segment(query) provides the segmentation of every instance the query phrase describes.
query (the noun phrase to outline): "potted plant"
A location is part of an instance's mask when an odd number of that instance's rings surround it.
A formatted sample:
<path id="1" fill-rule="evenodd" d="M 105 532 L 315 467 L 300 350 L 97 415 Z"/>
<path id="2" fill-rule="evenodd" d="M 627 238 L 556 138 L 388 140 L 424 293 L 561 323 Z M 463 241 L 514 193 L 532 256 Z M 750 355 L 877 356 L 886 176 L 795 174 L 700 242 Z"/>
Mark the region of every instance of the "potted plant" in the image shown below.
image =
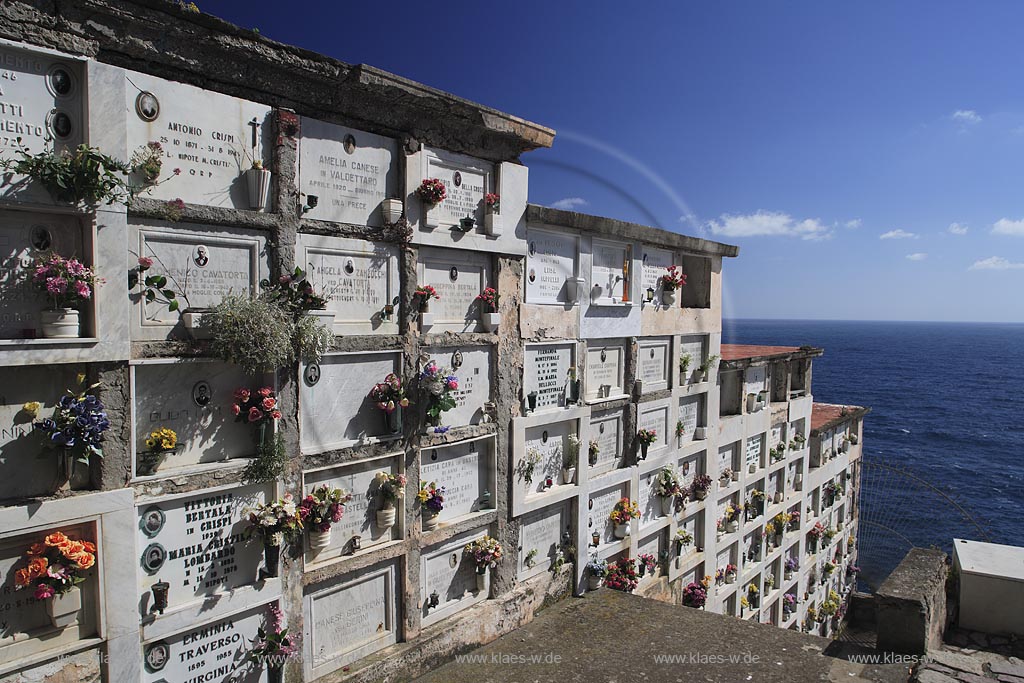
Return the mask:
<path id="1" fill-rule="evenodd" d="M 489 236 L 497 237 L 501 235 L 503 230 L 502 219 L 500 212 L 500 196 L 496 193 L 487 193 L 484 197 L 485 212 L 484 219 L 485 230 Z"/>
<path id="2" fill-rule="evenodd" d="M 264 168 L 262 159 L 257 156 L 257 151 L 254 147 L 250 156 L 250 167 L 244 172 L 249 201 L 249 208 L 255 211 L 261 211 L 266 207 L 270 188 L 272 175 L 270 171 Z"/>
<path id="3" fill-rule="evenodd" d="M 815 522 L 814 526 L 808 531 L 808 551 L 811 553 L 816 553 L 819 539 L 825 534 L 825 527 L 819 522 Z"/>
<path id="4" fill-rule="evenodd" d="M 282 545 L 286 542 L 291 543 L 298 539 L 302 530 L 302 521 L 297 508 L 290 493 L 286 493 L 282 498 L 276 501 L 260 504 L 256 508 L 245 508 L 242 513 L 249 523 L 245 531 L 245 539 L 259 538 L 262 542 L 264 550 L 264 574 L 269 577 L 278 577 L 280 557 Z"/>
<path id="5" fill-rule="evenodd" d="M 614 526 L 614 536 L 618 539 L 625 539 L 630 533 L 630 521 L 633 519 L 639 519 L 641 515 L 639 508 L 636 502 L 632 501 L 627 497 L 622 497 L 615 505 L 609 516 Z"/>
<path id="6" fill-rule="evenodd" d="M 710 370 L 719 359 L 719 355 L 709 355 L 700 365 L 695 372 L 695 378 L 697 382 L 702 382 L 708 379 Z"/>
<path id="7" fill-rule="evenodd" d="M 577 434 L 569 434 L 567 438 L 567 446 L 563 453 L 562 470 L 562 475 L 563 483 L 568 484 L 573 484 L 575 480 L 578 463 L 579 453 L 581 446 L 581 442 Z"/>
<path id="8" fill-rule="evenodd" d="M 422 524 L 423 531 L 431 531 L 437 527 L 439 522 L 439 516 L 443 509 L 445 491 L 445 487 L 441 486 L 437 486 L 435 482 L 421 482 L 420 488 L 417 494 L 417 500 L 421 506 Z"/>
<path id="9" fill-rule="evenodd" d="M 705 474 L 700 474 L 695 476 L 691 485 L 690 491 L 697 500 L 702 500 L 706 499 L 711 486 L 712 481 L 709 475 Z"/>
<path id="10" fill-rule="evenodd" d="M 146 450 L 139 450 L 135 473 L 139 476 L 149 476 L 155 474 L 167 455 L 182 450 L 182 446 L 178 442 L 177 433 L 168 427 L 160 427 L 150 433 L 145 440 Z"/>
<path id="11" fill-rule="evenodd" d="M 50 254 L 47 258 L 37 261 L 30 267 L 32 288 L 44 293 L 52 306 L 40 313 L 40 331 L 45 338 L 78 338 L 81 333 L 80 308 L 92 299 L 97 286 L 100 282 L 93 270 L 74 258 L 66 259 L 58 254 Z"/>
<path id="12" fill-rule="evenodd" d="M 326 484 L 322 484 L 313 488 L 298 505 L 299 516 L 307 530 L 310 550 L 315 556 L 330 546 L 332 524 L 339 522 L 343 514 L 345 504 L 352 500 L 352 496 L 339 488 L 332 488 Z"/>
<path id="13" fill-rule="evenodd" d="M 128 176 L 135 171 L 131 165 L 105 155 L 98 149 L 82 144 L 73 150 L 65 149 L 58 154 L 50 148 L 33 155 L 21 143 L 21 138 L 17 138 L 16 159 L 0 159 L 0 167 L 9 172 L 24 175 L 41 185 L 58 201 L 91 208 L 103 203 L 110 205 L 117 203 L 129 204 L 142 188 L 135 186 L 128 182 Z"/>
<path id="14" fill-rule="evenodd" d="M 685 426 L 682 420 L 678 420 L 675 429 L 675 433 L 677 440 L 677 446 L 680 447 L 682 446 L 683 437 L 685 436 Z"/>
<path id="15" fill-rule="evenodd" d="M 271 604 L 268 609 L 269 614 L 267 619 L 266 627 L 261 626 L 257 630 L 257 635 L 253 640 L 246 657 L 250 661 L 261 667 L 266 667 L 268 674 L 268 683 L 282 683 L 284 666 L 288 660 L 297 657 L 300 651 L 299 645 L 288 633 L 288 629 L 283 626 L 284 616 L 278 606 Z"/>
<path id="16" fill-rule="evenodd" d="M 797 600 L 796 596 L 792 593 L 788 593 L 783 596 L 782 604 L 783 614 L 787 617 L 792 614 L 795 608 Z"/>
<path id="17" fill-rule="evenodd" d="M 676 553 L 677 557 L 681 557 L 685 549 L 693 543 L 694 539 L 693 535 L 686 528 L 679 528 L 675 535 Z"/>
<path id="18" fill-rule="evenodd" d="M 662 290 L 661 301 L 665 307 L 671 307 L 675 305 L 676 301 L 676 290 L 687 284 L 686 283 L 687 276 L 682 272 L 680 267 L 673 264 L 669 266 L 664 274 L 660 277 Z"/>
<path id="19" fill-rule="evenodd" d="M 759 603 L 760 599 L 758 586 L 752 582 L 747 586 L 747 599 L 750 606 L 755 609 L 759 607 Z"/>
<path id="20" fill-rule="evenodd" d="M 726 488 L 732 483 L 733 469 L 726 467 L 728 468 L 724 468 L 720 474 L 720 478 L 719 483 L 720 488 Z"/>
<path id="21" fill-rule="evenodd" d="M 46 609 L 54 628 L 62 629 L 76 624 L 82 605 L 79 585 L 86 580 L 85 573 L 96 564 L 96 546 L 90 541 L 72 539 L 58 530 L 45 536 L 43 542 L 34 543 L 25 551 L 29 561 L 26 566 L 15 571 L 15 586 L 17 590 L 33 587 L 33 598 L 37 601 L 45 601 Z"/>
<path id="22" fill-rule="evenodd" d="M 384 414 L 386 433 L 393 435 L 401 434 L 403 427 L 403 409 L 408 407 L 410 403 L 400 378 L 394 373 L 388 373 L 383 382 L 375 384 L 368 394 L 368 399 Z"/>
<path id="23" fill-rule="evenodd" d="M 637 439 L 639 444 L 641 455 L 640 459 L 644 461 L 647 457 L 650 445 L 657 442 L 657 432 L 653 429 L 641 428 L 637 434 Z"/>
<path id="24" fill-rule="evenodd" d="M 424 208 L 423 222 L 425 228 L 436 228 L 439 224 L 439 213 L 436 209 L 447 196 L 447 191 L 444 182 L 437 178 L 429 178 L 423 179 L 415 192 L 423 204 Z"/>
<path id="25" fill-rule="evenodd" d="M 600 450 L 599 442 L 594 439 L 590 439 L 588 446 L 588 460 L 590 465 L 594 465 L 597 463 Z"/>
<path id="26" fill-rule="evenodd" d="M 726 584 L 732 584 L 736 582 L 737 576 L 737 568 L 735 564 L 730 563 L 725 566 L 724 580 Z"/>
<path id="27" fill-rule="evenodd" d="M 522 478 L 529 488 L 533 482 L 533 477 L 536 467 L 541 461 L 543 456 L 538 449 L 532 447 L 527 449 L 526 457 L 521 462 L 518 467 L 519 473 Z"/>
<path id="28" fill-rule="evenodd" d="M 799 560 L 795 557 L 788 557 L 785 562 L 784 567 L 784 580 L 791 580 L 793 575 L 799 568 Z"/>
<path id="29" fill-rule="evenodd" d="M 384 222 L 388 224 L 395 224 L 400 220 L 404 211 L 403 201 L 399 198 L 387 198 L 381 201 L 381 211 Z"/>
<path id="30" fill-rule="evenodd" d="M 397 507 L 404 494 L 404 489 L 407 480 L 404 474 L 396 474 L 383 471 L 376 474 L 374 480 L 376 491 L 380 498 L 380 505 L 375 513 L 376 525 L 381 529 L 388 529 L 396 523 L 397 513 Z"/>
<path id="31" fill-rule="evenodd" d="M 632 592 L 637 586 L 639 582 L 635 560 L 630 557 L 608 564 L 605 580 L 605 585 L 614 590 L 619 590 L 625 592 Z"/>
<path id="32" fill-rule="evenodd" d="M 739 518 L 741 511 L 739 506 L 730 505 L 726 506 L 725 515 L 725 528 L 727 533 L 732 533 L 738 530 L 739 526 Z"/>
<path id="33" fill-rule="evenodd" d="M 751 506 L 754 512 L 753 517 L 756 517 L 764 513 L 764 509 L 765 493 L 757 488 L 751 490 L 750 494 Z"/>
<path id="34" fill-rule="evenodd" d="M 637 566 L 639 577 L 644 577 L 646 573 L 650 572 L 652 576 L 657 566 L 657 560 L 653 554 L 649 553 L 642 553 L 638 555 L 638 562 Z"/>
<path id="35" fill-rule="evenodd" d="M 256 457 L 248 464 L 243 472 L 242 479 L 248 483 L 271 481 L 278 479 L 284 471 L 287 457 L 282 437 L 276 433 L 277 422 L 282 416 L 275 393 L 271 387 L 266 386 L 255 390 L 240 386 L 233 393 L 233 401 L 231 409 L 236 421 L 247 424 L 255 428 Z"/>
<path id="36" fill-rule="evenodd" d="M 665 466 L 657 474 L 653 487 L 653 493 L 661 499 L 661 507 L 662 515 L 667 516 L 671 514 L 675 499 L 682 494 L 682 488 L 677 474 L 671 466 Z"/>
<path id="37" fill-rule="evenodd" d="M 432 299 L 440 300 L 440 295 L 431 284 L 417 286 L 413 295 L 418 307 L 421 327 L 426 328 L 432 326 L 433 315 L 429 311 L 429 304 Z"/>
<path id="38" fill-rule="evenodd" d="M 326 310 L 327 304 L 327 299 L 316 292 L 312 283 L 308 280 L 305 272 L 297 266 L 293 272 L 281 275 L 275 282 L 265 279 L 260 282 L 262 294 L 267 299 L 276 303 L 282 308 L 290 313 L 298 320 L 303 316 L 311 316 L 329 330 L 333 331 L 334 313 Z"/>
<path id="39" fill-rule="evenodd" d="M 608 567 L 607 560 L 599 559 L 596 555 L 586 564 L 586 569 L 588 580 L 588 589 L 592 591 L 600 588 L 603 579 L 607 573 Z"/>
<path id="40" fill-rule="evenodd" d="M 488 570 L 496 567 L 498 562 L 502 559 L 503 553 L 500 543 L 492 537 L 485 535 L 482 539 L 474 540 L 465 546 L 464 551 L 475 565 L 477 578 L 477 592 L 483 592 L 486 588 L 486 580 Z"/>
<path id="41" fill-rule="evenodd" d="M 456 403 L 453 393 L 459 389 L 459 379 L 448 368 L 438 366 L 436 362 L 431 360 L 424 367 L 419 376 L 419 387 L 426 396 L 426 420 L 428 427 L 432 427 L 436 430 L 440 424 L 443 413 L 456 407 Z"/>
<path id="42" fill-rule="evenodd" d="M 487 287 L 481 293 L 476 296 L 476 301 L 480 302 L 482 311 L 481 316 L 481 321 L 484 327 L 487 332 L 495 332 L 500 325 L 501 315 L 498 311 L 499 295 L 495 289 L 491 287 Z"/>
<path id="43" fill-rule="evenodd" d="M 103 435 L 111 425 L 102 402 L 95 396 L 89 393 L 99 387 L 98 383 L 85 387 L 85 376 L 79 375 L 80 391 L 67 390 L 67 394 L 60 398 L 50 417 L 33 423 L 33 429 L 40 432 L 45 438 L 45 446 L 58 452 L 54 491 L 69 491 L 71 486 L 75 462 L 88 466 L 91 455 L 103 456 L 102 447 Z"/>
<path id="44" fill-rule="evenodd" d="M 789 518 L 788 529 L 790 531 L 794 531 L 798 530 L 800 526 L 801 514 L 799 510 L 794 510 L 788 513 Z"/>

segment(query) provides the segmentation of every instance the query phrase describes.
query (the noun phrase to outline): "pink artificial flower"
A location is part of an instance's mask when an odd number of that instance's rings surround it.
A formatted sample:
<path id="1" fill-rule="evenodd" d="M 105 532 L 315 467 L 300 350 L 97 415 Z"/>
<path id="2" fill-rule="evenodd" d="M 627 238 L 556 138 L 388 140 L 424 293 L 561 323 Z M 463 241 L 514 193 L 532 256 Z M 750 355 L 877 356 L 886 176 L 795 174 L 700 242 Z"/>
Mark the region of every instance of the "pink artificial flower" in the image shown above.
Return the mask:
<path id="1" fill-rule="evenodd" d="M 262 406 L 264 410 L 268 411 L 273 410 L 276 406 L 276 399 L 271 397 L 267 397 L 262 400 Z"/>
<path id="2" fill-rule="evenodd" d="M 446 384 L 447 388 L 451 390 L 457 390 L 458 388 L 458 382 L 455 380 L 451 379 L 446 382 Z"/>
<path id="3" fill-rule="evenodd" d="M 404 408 L 409 406 L 410 403 L 408 398 L 402 398 L 399 403 L 400 406 Z"/>
<path id="4" fill-rule="evenodd" d="M 146 257 L 138 257 L 138 264 L 140 271 L 146 270 L 152 267 L 154 262 L 152 258 Z"/>
<path id="5" fill-rule="evenodd" d="M 173 174 L 176 176 L 181 174 L 182 170 L 180 168 L 176 168 L 173 170 Z"/>
<path id="6" fill-rule="evenodd" d="M 41 282 L 45 281 L 49 274 L 49 267 L 46 265 L 38 265 L 33 275 L 33 280 L 37 282 Z"/>
<path id="7" fill-rule="evenodd" d="M 291 276 L 287 274 L 286 274 L 279 276 L 279 282 L 282 284 L 289 284 L 291 281 Z"/>
<path id="8" fill-rule="evenodd" d="M 43 600 L 52 597 L 55 593 L 52 587 L 44 583 L 38 584 L 34 593 L 34 598 L 37 600 Z"/>
<path id="9" fill-rule="evenodd" d="M 271 395 L 273 391 L 271 387 L 262 387 L 256 392 L 262 397 L 267 397 Z"/>
<path id="10" fill-rule="evenodd" d="M 84 299 L 88 299 L 91 295 L 91 291 L 88 285 L 81 281 L 76 281 L 74 287 L 75 285 L 75 291 L 78 296 Z"/>
<path id="11" fill-rule="evenodd" d="M 240 415 L 241 411 L 241 407 L 237 404 L 233 404 L 232 407 L 232 411 L 235 416 L 236 416 Z"/>
<path id="12" fill-rule="evenodd" d="M 243 403 L 248 402 L 250 395 L 250 390 L 243 388 L 239 388 L 235 390 L 233 395 L 235 399 Z"/>
<path id="13" fill-rule="evenodd" d="M 281 411 L 277 410 L 275 410 L 271 412 L 271 417 L 274 419 L 281 419 L 282 415 Z"/>
<path id="14" fill-rule="evenodd" d="M 263 417 L 263 413 L 259 409 L 255 407 L 251 407 L 248 414 L 248 420 L 250 423 L 258 421 Z"/>

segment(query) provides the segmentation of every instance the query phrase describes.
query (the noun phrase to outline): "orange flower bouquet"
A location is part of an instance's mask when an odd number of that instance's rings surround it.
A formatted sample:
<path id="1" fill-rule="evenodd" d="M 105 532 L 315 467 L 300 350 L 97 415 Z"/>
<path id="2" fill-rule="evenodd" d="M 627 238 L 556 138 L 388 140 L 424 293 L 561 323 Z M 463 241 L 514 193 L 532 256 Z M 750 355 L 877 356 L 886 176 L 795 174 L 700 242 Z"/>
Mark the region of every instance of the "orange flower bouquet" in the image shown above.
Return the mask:
<path id="1" fill-rule="evenodd" d="M 47 535 L 42 543 L 35 543 L 26 551 L 28 565 L 15 571 L 15 582 L 17 589 L 34 587 L 34 599 L 43 600 L 67 593 L 85 580 L 84 573 L 96 564 L 96 545 L 89 541 L 75 540 L 58 531 Z"/>

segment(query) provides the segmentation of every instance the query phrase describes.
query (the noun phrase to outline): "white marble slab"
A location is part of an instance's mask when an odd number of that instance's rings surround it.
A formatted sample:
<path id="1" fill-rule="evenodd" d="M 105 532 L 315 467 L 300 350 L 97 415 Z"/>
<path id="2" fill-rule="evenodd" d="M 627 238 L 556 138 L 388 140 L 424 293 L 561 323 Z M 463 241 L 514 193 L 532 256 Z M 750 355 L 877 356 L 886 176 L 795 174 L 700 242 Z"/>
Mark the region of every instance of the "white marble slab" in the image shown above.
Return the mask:
<path id="1" fill-rule="evenodd" d="M 668 388 L 669 372 L 669 366 L 671 359 L 671 338 L 664 337 L 641 339 L 638 351 L 638 366 L 637 377 L 643 381 L 643 392 L 648 393 Z"/>
<path id="2" fill-rule="evenodd" d="M 152 607 L 151 587 L 160 580 L 169 583 L 168 604 L 176 610 L 191 603 L 201 602 L 213 596 L 226 594 L 257 581 L 262 558 L 262 545 L 258 542 L 247 543 L 242 536 L 249 525 L 244 519 L 244 510 L 264 502 L 274 494 L 273 487 L 266 485 L 251 485 L 237 488 L 202 492 L 192 496 L 144 502 L 137 507 L 136 547 L 138 554 L 138 601 L 140 618 L 150 614 Z"/>
<path id="3" fill-rule="evenodd" d="M 595 288 L 600 286 L 600 291 L 593 291 L 594 300 L 599 303 L 621 302 L 625 291 L 624 286 L 627 281 L 631 250 L 629 244 L 593 239 L 592 267 L 588 284 Z"/>
<path id="4" fill-rule="evenodd" d="M 588 501 L 588 510 L 587 514 L 588 524 L 587 534 L 589 535 L 595 532 L 599 533 L 603 543 L 610 543 L 615 541 L 613 527 L 609 515 L 617 502 L 622 498 L 627 496 L 627 488 L 625 483 L 590 494 Z"/>
<path id="5" fill-rule="evenodd" d="M 737 465 L 735 460 L 736 444 L 730 444 L 730 445 L 719 448 L 719 472 L 726 468 L 735 469 Z"/>
<path id="6" fill-rule="evenodd" d="M 702 408 L 703 400 L 703 396 L 694 396 L 679 399 L 678 419 L 682 424 L 684 429 L 684 433 L 681 439 L 682 444 L 689 443 L 694 440 L 694 432 L 696 427 L 703 424 Z"/>
<path id="7" fill-rule="evenodd" d="M 152 431 L 165 427 L 175 431 L 182 450 L 167 455 L 156 472 L 161 475 L 181 469 L 237 457 L 252 457 L 255 453 L 254 428 L 243 421 L 237 421 L 232 412 L 233 392 L 240 387 L 255 389 L 259 387 L 235 365 L 226 363 L 181 360 L 132 365 L 134 446 L 137 461 L 140 453 L 147 450 L 145 440 Z M 145 470 L 137 465 L 135 470 L 137 477 Z"/>
<path id="8" fill-rule="evenodd" d="M 570 525 L 571 519 L 568 506 L 564 503 L 525 515 L 521 520 L 519 552 L 517 557 L 519 578 L 525 578 L 549 569 L 553 563 L 564 550 L 563 545 L 566 535 L 572 539 L 573 531 Z"/>
<path id="9" fill-rule="evenodd" d="M 354 660 L 368 655 L 397 641 L 396 579 L 397 567 L 392 563 L 312 593 L 306 597 L 305 641 L 307 678 L 319 677 L 337 669 Z"/>
<path id="10" fill-rule="evenodd" d="M 527 345 L 525 350 L 524 367 L 524 397 L 531 392 L 537 392 L 536 408 L 538 411 L 565 405 L 565 390 L 569 375 L 569 371 L 574 365 L 575 343 L 558 343 L 560 344 Z"/>
<path id="11" fill-rule="evenodd" d="M 422 623 L 425 627 L 486 599 L 486 591 L 476 592 L 476 572 L 474 563 L 465 556 L 463 549 L 466 544 L 483 536 L 483 531 L 461 535 L 440 546 L 426 549 L 421 556 L 421 575 Z M 434 607 L 429 606 L 430 597 L 436 594 L 438 604 Z"/>
<path id="12" fill-rule="evenodd" d="M 579 245 L 577 236 L 571 234 L 533 228 L 527 230 L 528 252 L 526 267 L 526 303 L 551 304 L 563 304 L 568 302 L 565 280 L 576 275 Z M 586 287 L 581 295 L 585 296 Z"/>
<path id="13" fill-rule="evenodd" d="M 618 410 L 599 413 L 595 412 L 590 422 L 590 439 L 598 441 L 599 451 L 594 467 L 600 469 L 610 466 L 614 466 L 618 461 L 621 455 L 622 441 L 622 410 Z M 589 449 L 589 443 L 583 446 Z"/>
<path id="14" fill-rule="evenodd" d="M 458 379 L 459 388 L 454 393 L 456 407 L 441 414 L 441 425 L 456 426 L 479 424 L 484 420 L 484 403 L 490 400 L 492 379 L 491 347 L 449 347 L 430 349 L 429 357 L 441 367 L 449 367 Z"/>
<path id="15" fill-rule="evenodd" d="M 642 271 L 641 288 L 645 293 L 648 288 L 655 290 L 654 302 L 660 304 L 662 300 L 661 278 L 665 275 L 669 266 L 676 262 L 675 254 L 671 251 L 644 245 L 642 251 Z"/>
<path id="16" fill-rule="evenodd" d="M 674 433 L 670 435 L 669 426 L 669 405 L 660 403 L 641 404 L 639 410 L 638 429 L 656 430 L 657 440 L 649 446 L 649 455 L 655 451 L 670 445 L 670 438 L 674 439 Z"/>
<path id="17" fill-rule="evenodd" d="M 430 149 L 422 156 L 425 165 L 423 178 L 438 178 L 444 183 L 448 195 L 432 212 L 442 229 L 456 226 L 463 217 L 470 216 L 475 219 L 478 233 L 482 228 L 484 211 L 483 200 L 486 193 L 493 191 L 493 167 L 491 163 L 465 156 L 438 150 Z"/>
<path id="18" fill-rule="evenodd" d="M 399 196 L 398 141 L 351 128 L 304 117 L 301 120 L 301 138 L 299 144 L 299 189 L 303 193 L 317 197 L 317 205 L 306 213 L 307 217 L 322 220 L 374 226 L 382 225 L 381 201 L 386 198 Z"/>
<path id="19" fill-rule="evenodd" d="M 626 343 L 622 340 L 610 341 L 610 343 L 588 342 L 586 361 L 586 399 L 591 401 L 623 394 L 624 361 L 626 353 Z"/>
<path id="20" fill-rule="evenodd" d="M 524 481 L 521 476 L 516 479 L 525 487 L 528 496 L 546 491 L 546 480 L 550 478 L 554 486 L 562 482 L 561 473 L 563 466 L 563 459 L 569 448 L 568 436 L 576 433 L 575 421 L 561 422 L 527 428 L 525 432 L 525 448 L 522 458 L 527 458 L 531 450 L 536 450 L 540 456 L 540 460 L 535 466 L 531 485 Z"/>
<path id="21" fill-rule="evenodd" d="M 133 71 L 125 71 L 126 91 L 125 111 L 128 145 L 133 151 L 155 141 L 163 145 L 164 155 L 159 184 L 146 193 L 149 197 L 166 200 L 181 199 L 188 203 L 249 210 L 249 197 L 244 171 L 250 168 L 253 156 L 261 160 L 265 168 L 270 168 L 270 151 L 273 138 L 270 107 L 219 93 Z M 253 155 L 254 122 L 257 142 Z M 174 176 L 174 169 L 180 169 L 181 174 Z M 264 208 L 269 208 L 270 197 Z"/>
<path id="22" fill-rule="evenodd" d="M 367 399 L 369 391 L 389 374 L 401 372 L 401 353 L 397 351 L 344 354 L 328 354 L 315 366 L 303 364 L 299 396 L 302 453 L 314 453 L 345 447 L 380 436 L 385 432 L 385 415 Z"/>
<path id="23" fill-rule="evenodd" d="M 759 467 L 761 463 L 761 456 L 763 448 L 764 435 L 758 435 L 753 437 L 749 437 L 746 442 L 745 461 L 748 467 L 751 463 L 755 463 Z"/>
<path id="24" fill-rule="evenodd" d="M 459 332 L 476 331 L 482 309 L 475 297 L 492 284 L 490 260 L 488 256 L 476 253 L 424 248 L 420 253 L 418 268 L 419 284 L 431 284 L 441 297 L 430 302 L 430 311 L 433 315 L 434 323 L 429 332 L 455 331 Z"/>
<path id="25" fill-rule="evenodd" d="M 450 522 L 464 516 L 493 506 L 494 496 L 494 460 L 492 439 L 480 439 L 439 448 L 426 449 L 421 452 L 420 479 L 425 482 L 434 482 L 445 487 L 443 521 Z"/>

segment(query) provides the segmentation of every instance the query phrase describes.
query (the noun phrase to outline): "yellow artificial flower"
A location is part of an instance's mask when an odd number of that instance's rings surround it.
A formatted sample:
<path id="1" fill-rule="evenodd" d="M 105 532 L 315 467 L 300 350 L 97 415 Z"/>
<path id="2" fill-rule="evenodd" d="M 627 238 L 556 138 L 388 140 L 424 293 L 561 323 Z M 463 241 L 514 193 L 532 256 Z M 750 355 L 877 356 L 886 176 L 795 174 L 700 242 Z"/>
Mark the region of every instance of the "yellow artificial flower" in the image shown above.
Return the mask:
<path id="1" fill-rule="evenodd" d="M 31 401 L 25 403 L 22 408 L 23 410 L 33 418 L 37 418 L 39 412 L 42 407 L 41 403 L 37 401 Z"/>

